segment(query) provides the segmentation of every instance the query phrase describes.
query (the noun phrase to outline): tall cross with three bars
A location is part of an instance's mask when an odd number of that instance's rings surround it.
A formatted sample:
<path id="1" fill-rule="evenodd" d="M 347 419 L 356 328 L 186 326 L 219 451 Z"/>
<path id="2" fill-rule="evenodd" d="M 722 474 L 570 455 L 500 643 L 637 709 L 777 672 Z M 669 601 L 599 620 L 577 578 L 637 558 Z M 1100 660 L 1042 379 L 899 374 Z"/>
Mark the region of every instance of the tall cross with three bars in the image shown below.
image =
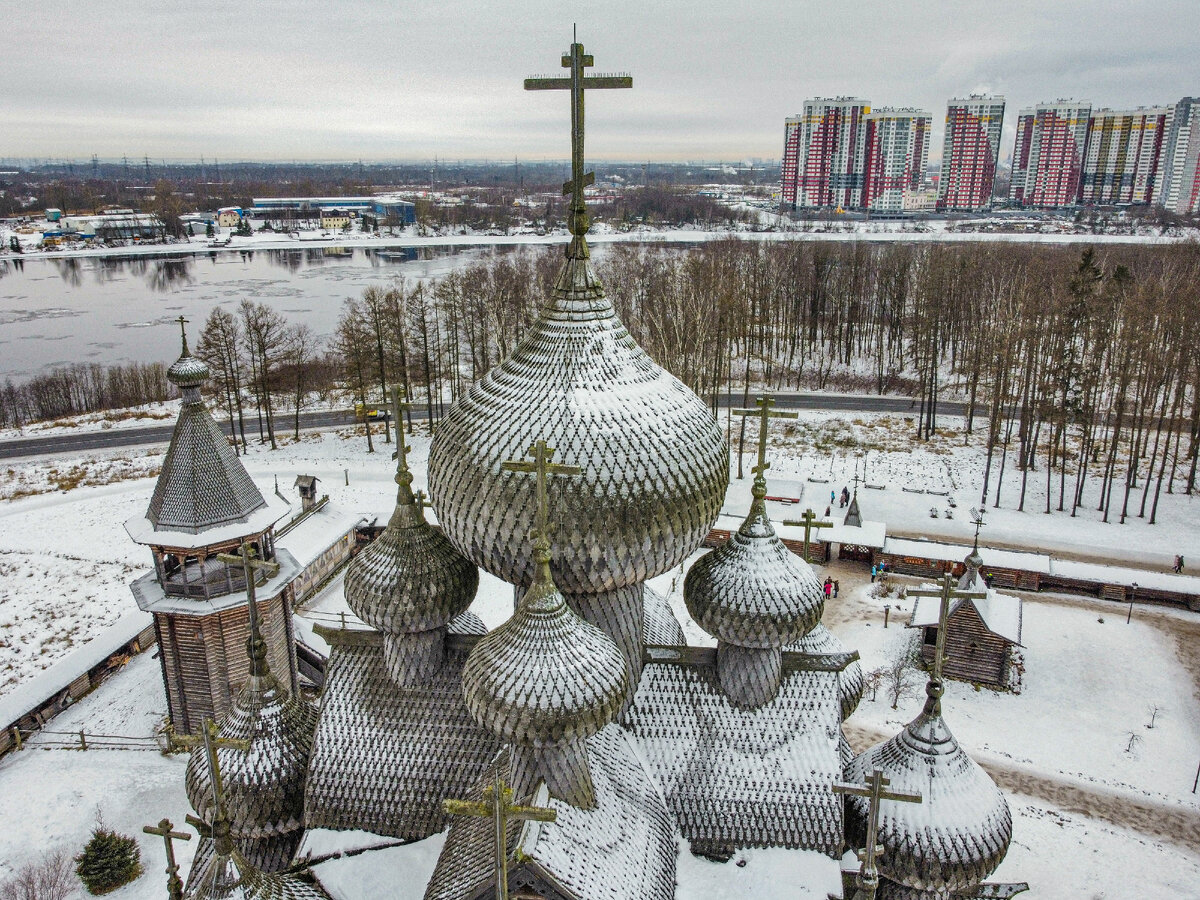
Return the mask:
<path id="1" fill-rule="evenodd" d="M 820 520 L 810 507 L 801 516 L 799 520 L 784 520 L 783 525 L 803 527 L 805 533 L 803 549 L 803 557 L 806 562 L 811 562 L 809 550 L 811 532 L 812 528 L 832 527 L 833 523 L 828 521 Z"/>
<path id="2" fill-rule="evenodd" d="M 770 418 L 783 418 L 794 419 L 798 418 L 798 413 L 772 409 L 776 402 L 774 397 L 764 396 L 756 399 L 756 408 L 751 409 L 739 408 L 733 410 L 734 414 L 747 417 L 753 416 L 760 419 L 758 442 L 758 464 L 751 470 L 755 475 L 752 491 L 753 496 L 759 500 L 764 499 L 766 495 L 765 471 L 771 467 L 766 458 L 768 426 Z"/>
<path id="3" fill-rule="evenodd" d="M 866 785 L 856 785 L 836 781 L 832 786 L 832 791 L 836 794 L 859 796 L 869 798 L 867 825 L 866 846 L 855 851 L 861 863 L 857 880 L 858 890 L 852 900 L 873 900 L 878 884 L 878 871 L 875 858 L 884 851 L 884 846 L 877 844 L 877 839 L 881 800 L 888 800 L 900 802 L 922 803 L 922 795 L 884 791 L 890 782 L 877 767 L 868 778 Z"/>
<path id="4" fill-rule="evenodd" d="M 493 819 L 494 827 L 495 874 L 495 900 L 508 900 L 507 871 L 507 827 L 509 820 L 520 820 L 550 822 L 556 821 L 556 811 L 548 808 L 512 804 L 513 792 L 496 773 L 492 786 L 485 788 L 483 802 L 445 799 L 442 804 L 444 812 L 448 815 L 464 816 Z"/>
<path id="5" fill-rule="evenodd" d="M 581 475 L 582 467 L 572 465 L 558 464 L 550 462 L 556 450 L 548 446 L 544 440 L 539 439 L 527 450 L 527 455 L 533 458 L 533 462 L 522 460 L 508 460 L 501 463 L 501 471 L 532 473 L 536 474 L 536 496 L 535 527 L 532 535 L 536 561 L 549 563 L 550 554 L 548 483 L 548 477 L 555 475 Z"/>
<path id="6" fill-rule="evenodd" d="M 255 676 L 268 675 L 267 652 L 266 645 L 261 634 L 256 600 L 255 581 L 257 570 L 264 570 L 269 578 L 278 573 L 280 566 L 276 563 L 258 558 L 256 552 L 248 541 L 243 541 L 237 554 L 218 553 L 216 559 L 227 564 L 242 567 L 246 583 L 249 624 L 249 635 L 247 641 L 247 647 L 251 662 L 250 675 Z"/>
<path id="7" fill-rule="evenodd" d="M 185 819 L 203 837 L 211 838 L 214 842 L 216 853 L 227 856 L 233 849 L 229 822 L 224 810 L 224 793 L 217 750 L 223 746 L 249 753 L 251 744 L 249 740 L 220 737 L 215 722 L 210 718 L 205 718 L 200 734 L 193 736 L 179 736 L 174 739 L 185 746 L 203 746 L 209 771 L 213 798 L 212 821 L 206 822 L 189 814 Z"/>
<path id="8" fill-rule="evenodd" d="M 166 872 L 168 876 L 168 900 L 182 900 L 183 894 L 183 883 L 179 875 L 179 867 L 175 859 L 173 841 L 177 840 L 190 841 L 191 835 L 185 832 L 173 831 L 174 825 L 165 817 L 155 826 L 148 825 L 143 827 L 143 833 L 160 836 L 164 839 L 167 863 Z"/>
<path id="9" fill-rule="evenodd" d="M 594 183 L 594 172 L 584 172 L 584 94 L 586 89 L 608 89 L 633 88 L 632 77 L 628 75 L 601 74 L 585 75 L 584 70 L 594 65 L 593 56 L 585 54 L 583 45 L 575 40 L 573 35 L 573 42 L 568 53 L 562 55 L 561 66 L 571 70 L 570 77 L 531 77 L 524 80 L 524 90 L 569 90 L 571 95 L 572 144 L 572 179 L 563 185 L 563 195 L 571 195 L 571 209 L 568 223 L 570 232 L 574 237 L 568 249 L 568 255 L 577 258 L 585 258 L 589 255 L 584 237 L 591 225 L 584 200 L 584 188 Z"/>
<path id="10" fill-rule="evenodd" d="M 945 653 L 946 635 L 950 605 L 955 599 L 985 599 L 987 595 L 986 591 L 969 591 L 958 589 L 955 581 L 951 574 L 945 573 L 938 589 L 907 589 L 907 597 L 931 597 L 938 598 L 940 603 L 938 624 L 930 680 L 926 689 L 928 694 L 927 711 L 940 715 L 940 698 L 944 690 L 943 683 L 943 667 L 948 658 Z"/>

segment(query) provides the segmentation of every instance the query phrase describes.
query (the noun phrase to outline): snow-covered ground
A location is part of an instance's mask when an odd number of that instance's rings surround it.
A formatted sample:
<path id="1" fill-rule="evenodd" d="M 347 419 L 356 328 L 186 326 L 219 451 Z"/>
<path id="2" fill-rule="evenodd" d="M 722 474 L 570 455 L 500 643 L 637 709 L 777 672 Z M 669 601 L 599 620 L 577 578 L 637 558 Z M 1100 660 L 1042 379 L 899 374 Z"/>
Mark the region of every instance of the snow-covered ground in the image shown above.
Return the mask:
<path id="1" fill-rule="evenodd" d="M 1125 607 L 1077 598 L 1025 594 L 1023 692 L 997 693 L 951 682 L 945 700 L 947 721 L 966 748 L 1007 786 L 1015 819 L 1014 848 L 997 877 L 1034 882 L 1033 896 L 1184 897 L 1200 880 L 1200 855 L 1166 835 L 1145 810 L 1196 817 L 1199 806 L 1190 791 L 1200 754 L 1196 616 L 1183 611 L 1138 607 L 1126 626 Z M 146 508 L 154 482 L 135 467 L 156 465 L 162 448 L 10 463 L 0 474 L 0 484 L 47 484 L 47 472 L 89 462 L 90 470 L 128 479 L 0 503 L 0 647 L 0 692 L 40 669 L 134 606 L 126 584 L 150 565 L 146 551 L 129 540 L 120 524 Z M 856 443 L 866 447 L 867 481 L 886 488 L 859 490 L 864 518 L 887 521 L 889 529 L 968 541 L 973 530 L 962 512 L 979 499 L 981 450 L 953 436 L 910 451 L 901 417 L 806 413 L 790 435 L 772 439 L 772 475 L 803 486 L 803 505 L 823 512 L 830 488 L 837 490 L 854 474 Z M 0 794 L 10 808 L 26 810 L 18 825 L 0 834 L 0 875 L 58 843 L 79 850 L 99 811 L 108 825 L 130 833 L 165 815 L 180 824 L 186 811 L 180 761 L 148 752 L 30 750 L 0 760 Z M 1076 517 L 1044 511 L 1044 480 L 1031 475 L 1026 513 L 1013 510 L 1020 486 L 1010 470 L 999 510 L 989 509 L 983 542 L 1033 544 L 1162 568 L 1176 551 L 1200 560 L 1197 498 L 1175 494 L 1161 499 L 1158 526 L 1133 517 L 1126 525 L 1104 524 L 1089 506 Z M 255 446 L 244 462 L 265 494 L 279 487 L 289 497 L 296 474 L 316 474 L 338 509 L 385 520 L 395 499 L 390 446 L 378 439 L 370 457 L 360 429 L 305 435 L 272 453 Z M 51 729 L 149 735 L 165 710 L 157 662 L 143 653 L 112 681 L 52 722 Z M 871 598 L 862 569 L 838 562 L 828 569 L 841 582 L 841 596 L 829 604 L 824 621 L 872 670 L 911 638 L 902 626 L 910 605 L 893 596 L 890 628 L 883 629 L 883 601 Z M 860 745 L 893 733 L 916 714 L 921 697 L 907 698 L 893 711 L 882 693 L 862 703 L 848 725 Z M 512 588 L 486 576 L 474 609 L 493 627 L 512 609 Z M 160 844 L 139 834 L 149 874 L 114 897 L 161 897 Z M 681 594 L 684 566 L 653 581 L 671 600 L 692 641 L 711 642 L 688 618 Z M 1046 794 L 1048 784 L 1106 800 L 1118 813 L 1083 815 Z M 429 443 L 421 433 L 412 437 L 411 464 L 422 487 Z M 335 582 L 309 608 L 333 616 L 344 604 Z M 957 497 L 954 519 L 944 518 L 948 496 Z M 722 518 L 721 527 L 736 527 L 737 519 Z"/>

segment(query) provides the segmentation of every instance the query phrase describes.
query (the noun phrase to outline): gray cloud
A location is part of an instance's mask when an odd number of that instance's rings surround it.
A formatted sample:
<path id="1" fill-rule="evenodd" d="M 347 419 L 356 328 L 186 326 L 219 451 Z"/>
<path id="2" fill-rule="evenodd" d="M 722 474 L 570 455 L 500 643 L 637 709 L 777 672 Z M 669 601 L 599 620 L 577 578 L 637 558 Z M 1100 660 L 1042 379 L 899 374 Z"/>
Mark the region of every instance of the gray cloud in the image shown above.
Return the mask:
<path id="1" fill-rule="evenodd" d="M 562 158 L 567 152 L 565 95 L 522 92 L 523 76 L 555 70 L 574 21 L 599 70 L 629 70 L 635 77 L 635 91 L 595 95 L 588 105 L 589 155 L 609 159 L 729 159 L 780 155 L 783 120 L 811 96 L 845 94 L 866 97 L 876 105 L 921 106 L 933 113 L 936 157 L 946 98 L 984 87 L 1005 94 L 1009 102 L 1008 152 L 1016 109 L 1043 99 L 1074 96 L 1112 107 L 1174 103 L 1181 95 L 1200 93 L 1200 5 L 1193 0 L 998 2 L 991 0 L 715 3 L 708 0 L 592 3 L 448 1 L 423 3 L 368 0 L 168 4 L 134 0 L 37 6 L 6 3 L 6 51 L 0 59 L 0 156 L 207 158 L 387 159 L 462 158 Z"/>

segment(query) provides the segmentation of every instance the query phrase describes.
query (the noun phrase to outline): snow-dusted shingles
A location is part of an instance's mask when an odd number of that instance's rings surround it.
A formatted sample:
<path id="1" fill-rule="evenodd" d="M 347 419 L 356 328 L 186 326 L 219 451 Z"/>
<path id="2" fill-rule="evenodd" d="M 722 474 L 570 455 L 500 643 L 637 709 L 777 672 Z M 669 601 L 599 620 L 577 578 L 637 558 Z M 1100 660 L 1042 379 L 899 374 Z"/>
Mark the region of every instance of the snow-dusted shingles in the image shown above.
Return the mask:
<path id="1" fill-rule="evenodd" d="M 511 821 L 508 834 L 509 888 L 515 893 L 528 888 L 540 896 L 564 900 L 609 900 L 638 897 L 647 900 L 671 900 L 675 896 L 676 832 L 668 807 L 629 736 L 614 724 L 587 740 L 587 756 L 597 800 L 594 810 L 585 810 L 551 798 L 544 787 L 533 796 L 533 804 L 554 809 L 557 815 L 553 823 Z M 494 884 L 493 825 L 491 819 L 467 818 L 455 820 L 425 896 L 429 900 L 446 900 L 489 895 Z M 480 798 L 482 789 L 494 776 L 494 766 L 465 797 Z M 509 767 L 507 750 L 495 762 L 504 772 Z"/>
<path id="2" fill-rule="evenodd" d="M 443 830 L 449 822 L 441 808 L 443 798 L 467 796 L 497 751 L 496 740 L 472 720 L 463 702 L 460 675 L 466 652 L 451 648 L 441 669 L 420 686 L 401 688 L 390 679 L 383 655 L 382 639 L 377 634 L 357 632 L 365 643 L 332 646 L 306 789 L 305 822 L 307 828 L 358 829 L 415 841 Z"/>
<path id="3" fill-rule="evenodd" d="M 796 669 L 803 656 L 785 652 L 780 690 L 772 701 L 753 710 L 732 705 L 720 687 L 713 649 L 688 648 L 673 659 L 656 659 L 652 653 L 626 721 L 660 784 L 681 831 L 696 852 L 720 856 L 740 848 L 777 846 L 817 850 L 830 855 L 840 854 L 842 842 L 842 802 L 829 788 L 841 777 L 838 672 Z"/>

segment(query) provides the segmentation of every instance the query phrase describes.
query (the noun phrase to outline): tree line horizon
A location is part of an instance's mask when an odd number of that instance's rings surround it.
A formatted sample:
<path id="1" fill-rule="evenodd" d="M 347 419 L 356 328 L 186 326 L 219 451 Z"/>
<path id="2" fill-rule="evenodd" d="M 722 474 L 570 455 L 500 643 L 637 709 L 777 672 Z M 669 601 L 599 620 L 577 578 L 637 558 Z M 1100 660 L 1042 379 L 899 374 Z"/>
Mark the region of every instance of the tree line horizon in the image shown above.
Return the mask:
<path id="1" fill-rule="evenodd" d="M 912 396 L 914 441 L 929 441 L 937 431 L 939 403 L 950 398 L 966 403 L 962 440 L 979 433 L 987 447 L 982 501 L 999 506 L 1007 472 L 1019 472 L 1017 509 L 1024 509 L 1031 477 L 1044 478 L 1047 508 L 1072 513 L 1091 502 L 1107 521 L 1139 516 L 1155 523 L 1160 493 L 1195 493 L 1200 439 L 1200 244 L 1112 245 L 1101 248 L 1004 243 L 910 245 L 860 242 L 760 242 L 728 238 L 685 249 L 613 244 L 595 264 L 618 315 L 647 353 L 716 408 L 716 394 L 813 389 Z M 299 412 L 313 401 L 384 406 L 391 382 L 402 383 L 410 400 L 427 408 L 432 428 L 456 396 L 512 352 L 535 317 L 561 266 L 561 250 L 545 247 L 482 260 L 434 280 L 368 288 L 345 301 L 335 333 L 325 340 L 264 304 L 243 300 L 235 311 L 214 307 L 193 345 L 214 372 L 208 390 L 244 450 L 252 437 L 275 448 L 278 429 L 299 432 Z M 169 399 L 172 393 L 162 364 L 122 366 L 75 365 L 0 390 L 0 424 L 9 425 Z"/>

